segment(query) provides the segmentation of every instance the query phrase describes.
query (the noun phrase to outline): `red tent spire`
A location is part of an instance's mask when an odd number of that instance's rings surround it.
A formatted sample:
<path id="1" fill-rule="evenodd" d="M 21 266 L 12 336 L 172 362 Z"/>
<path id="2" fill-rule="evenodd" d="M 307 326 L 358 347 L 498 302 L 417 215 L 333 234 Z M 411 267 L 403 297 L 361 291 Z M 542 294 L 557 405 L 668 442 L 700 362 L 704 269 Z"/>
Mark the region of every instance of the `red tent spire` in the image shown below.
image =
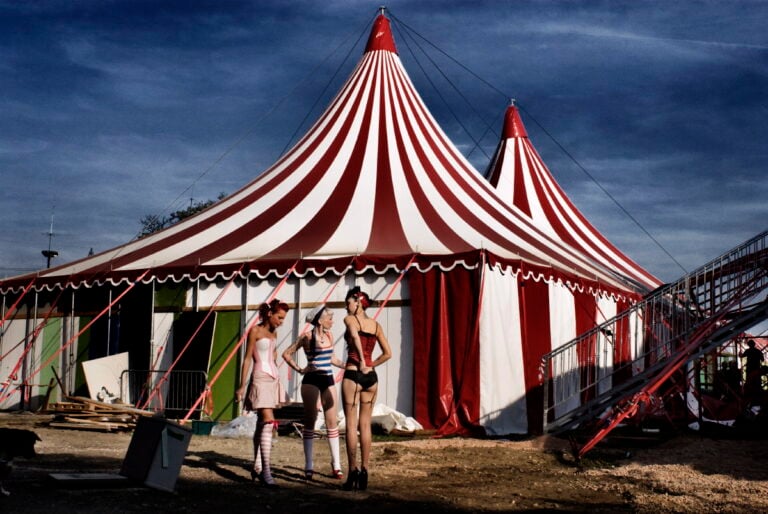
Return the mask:
<path id="1" fill-rule="evenodd" d="M 520 117 L 519 112 L 513 101 L 512 101 L 505 114 L 503 137 L 506 139 L 515 137 L 528 138 L 527 133 Z"/>
<path id="2" fill-rule="evenodd" d="M 374 22 L 366 47 L 365 52 L 380 50 L 386 50 L 397 54 L 397 51 L 392 34 L 389 21 L 383 14 L 383 8 L 381 8 L 382 13 L 378 15 Z"/>

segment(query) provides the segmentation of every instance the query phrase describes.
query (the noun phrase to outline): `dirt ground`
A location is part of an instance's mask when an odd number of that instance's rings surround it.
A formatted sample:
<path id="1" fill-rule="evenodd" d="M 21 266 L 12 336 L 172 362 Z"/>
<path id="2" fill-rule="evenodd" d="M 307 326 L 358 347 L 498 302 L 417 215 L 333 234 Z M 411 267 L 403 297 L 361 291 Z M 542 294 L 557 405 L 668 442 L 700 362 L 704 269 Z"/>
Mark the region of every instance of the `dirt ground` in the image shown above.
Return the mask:
<path id="1" fill-rule="evenodd" d="M 348 512 L 380 513 L 426 511 L 457 513 L 482 512 L 683 512 L 768 512 L 768 446 L 765 440 L 714 439 L 686 433 L 645 448 L 597 446 L 577 466 L 565 441 L 555 437 L 533 438 L 521 441 L 449 438 L 377 437 L 373 447 L 369 489 L 364 492 L 342 492 L 339 481 L 317 474 L 311 483 L 303 479 L 303 453 L 300 437 L 289 433 L 277 437 L 273 452 L 273 471 L 281 487 L 271 491 L 249 481 L 251 440 L 193 434 L 172 493 L 136 484 L 55 480 L 50 474 L 73 473 L 118 475 L 133 434 L 46 427 L 50 417 L 26 413 L 0 413 L 0 426 L 33 429 L 41 438 L 35 459 L 16 459 L 13 472 L 5 487 L 12 495 L 0 499 L 0 513 L 102 513 L 159 512 L 192 513 L 293 512 L 302 511 L 314 514 Z M 326 441 L 320 440 L 315 445 L 318 473 L 330 472 Z"/>

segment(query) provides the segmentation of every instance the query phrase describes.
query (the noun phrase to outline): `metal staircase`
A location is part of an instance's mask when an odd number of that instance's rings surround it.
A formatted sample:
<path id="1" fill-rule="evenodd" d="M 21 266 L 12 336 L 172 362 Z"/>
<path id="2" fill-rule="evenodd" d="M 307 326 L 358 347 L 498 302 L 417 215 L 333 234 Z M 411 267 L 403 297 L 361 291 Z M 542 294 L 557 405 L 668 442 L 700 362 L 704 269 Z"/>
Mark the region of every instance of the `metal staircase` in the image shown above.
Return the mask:
<path id="1" fill-rule="evenodd" d="M 592 434 L 590 440 L 575 451 L 579 459 L 623 420 L 653 406 L 654 396 L 668 379 L 691 361 L 713 350 L 768 318 L 768 253 L 768 231 L 765 231 L 691 273 L 650 293 L 641 301 L 591 330 L 542 357 L 541 375 L 544 392 L 544 433 L 560 433 L 576 428 L 588 427 Z"/>

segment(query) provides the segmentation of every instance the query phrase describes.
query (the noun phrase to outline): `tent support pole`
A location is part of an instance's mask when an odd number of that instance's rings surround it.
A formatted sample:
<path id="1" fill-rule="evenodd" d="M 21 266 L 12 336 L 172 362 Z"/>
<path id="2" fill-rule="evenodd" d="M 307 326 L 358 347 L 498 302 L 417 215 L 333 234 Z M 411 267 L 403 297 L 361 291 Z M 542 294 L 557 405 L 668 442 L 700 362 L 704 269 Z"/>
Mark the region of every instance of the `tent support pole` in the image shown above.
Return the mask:
<path id="1" fill-rule="evenodd" d="M 28 357 L 25 360 L 24 365 L 23 382 L 28 383 L 27 376 L 29 369 L 33 366 L 36 342 L 40 331 L 36 328 L 38 323 L 39 294 L 37 290 L 35 292 L 33 306 L 33 330 L 30 336 Z M 30 400 L 31 402 L 32 391 L 33 385 L 29 385 L 26 390 L 25 399 L 25 403 L 31 407 Z"/>
<path id="2" fill-rule="evenodd" d="M 153 353 L 155 342 L 155 308 L 156 294 L 155 281 L 153 277 L 151 282 L 150 299 L 150 313 L 149 311 L 150 320 L 149 354 L 148 356 L 150 364 L 149 368 L 151 371 L 159 360 L 159 354 L 154 363 L 152 361 Z"/>
<path id="3" fill-rule="evenodd" d="M 111 339 L 112 337 L 111 331 L 112 325 L 112 304 L 113 290 L 113 286 L 110 285 L 108 293 L 108 301 L 109 309 L 107 313 L 107 331 L 106 346 L 107 346 L 105 355 L 111 355 L 112 343 Z"/>
<path id="4" fill-rule="evenodd" d="M 69 395 L 74 389 L 74 381 L 75 375 L 71 369 L 75 366 L 76 356 L 76 349 L 70 348 L 60 361 L 64 369 L 64 382 L 67 387 L 66 395 Z M 75 310 L 76 301 L 74 287 L 71 291 L 71 302 L 69 315 L 68 330 L 63 334 L 62 345 L 60 352 L 66 349 L 66 343 L 69 339 L 71 334 L 76 333 L 75 325 L 76 321 Z"/>

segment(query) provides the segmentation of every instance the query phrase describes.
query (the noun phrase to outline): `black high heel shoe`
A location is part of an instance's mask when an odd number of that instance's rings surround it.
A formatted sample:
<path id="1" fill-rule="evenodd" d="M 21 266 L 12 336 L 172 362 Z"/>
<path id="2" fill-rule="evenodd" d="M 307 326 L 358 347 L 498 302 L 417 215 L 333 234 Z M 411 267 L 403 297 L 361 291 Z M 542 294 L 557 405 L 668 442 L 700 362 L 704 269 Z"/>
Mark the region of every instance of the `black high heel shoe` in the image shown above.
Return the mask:
<path id="1" fill-rule="evenodd" d="M 354 490 L 358 488 L 358 482 L 360 471 L 355 468 L 350 473 L 348 477 L 346 482 L 342 485 L 342 489 L 348 491 Z"/>
<path id="2" fill-rule="evenodd" d="M 359 474 L 358 479 L 357 485 L 359 490 L 363 491 L 367 489 L 368 481 L 368 473 L 366 468 L 362 468 Z"/>
<path id="3" fill-rule="evenodd" d="M 268 489 L 278 489 L 279 485 L 273 480 L 269 482 L 264 478 L 263 472 L 258 472 L 252 469 L 250 473 L 251 475 L 251 480 L 254 482 L 258 481 L 260 485 L 265 487 Z"/>

